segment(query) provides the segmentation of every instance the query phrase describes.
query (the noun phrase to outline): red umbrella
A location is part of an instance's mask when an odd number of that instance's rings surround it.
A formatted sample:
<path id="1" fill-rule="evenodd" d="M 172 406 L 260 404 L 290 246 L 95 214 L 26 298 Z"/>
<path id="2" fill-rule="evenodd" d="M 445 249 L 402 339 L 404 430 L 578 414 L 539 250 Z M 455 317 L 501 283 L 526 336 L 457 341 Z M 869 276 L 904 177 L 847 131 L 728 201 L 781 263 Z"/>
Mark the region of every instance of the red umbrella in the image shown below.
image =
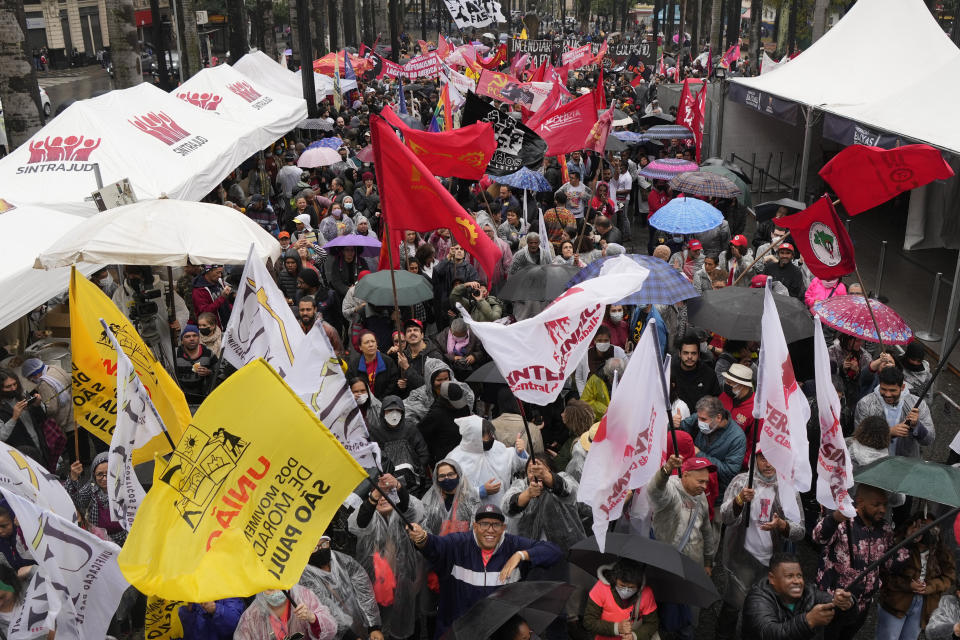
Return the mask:
<path id="1" fill-rule="evenodd" d="M 879 328 L 883 344 L 893 344 L 906 345 L 912 340 L 912 331 L 901 317 L 888 306 L 871 298 L 869 310 L 863 295 L 850 295 L 834 296 L 814 303 L 812 312 L 821 318 L 822 323 L 843 333 L 857 337 L 870 342 L 879 342 L 873 320 L 870 313 L 871 310 Z"/>
<path id="2" fill-rule="evenodd" d="M 330 53 L 313 62 L 313 68 L 315 72 L 325 75 L 334 76 L 334 64 L 338 67 L 341 78 L 344 78 L 344 51 L 334 53 Z M 372 68 L 373 64 L 370 60 L 350 54 L 350 61 L 355 73 L 359 76 L 361 74 Z"/>
<path id="3" fill-rule="evenodd" d="M 372 145 L 367 145 L 356 154 L 357 159 L 365 163 L 374 163 L 374 157 L 372 147 Z"/>

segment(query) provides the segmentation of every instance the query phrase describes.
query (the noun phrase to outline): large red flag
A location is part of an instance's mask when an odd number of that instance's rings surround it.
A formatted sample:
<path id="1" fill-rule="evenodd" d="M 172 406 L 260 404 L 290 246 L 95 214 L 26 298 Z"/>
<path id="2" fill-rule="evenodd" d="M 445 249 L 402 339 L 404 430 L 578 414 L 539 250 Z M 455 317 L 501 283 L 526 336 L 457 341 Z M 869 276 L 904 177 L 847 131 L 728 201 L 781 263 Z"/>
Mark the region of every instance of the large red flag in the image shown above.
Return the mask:
<path id="1" fill-rule="evenodd" d="M 530 79 L 531 82 L 540 82 L 545 80 L 546 76 L 547 61 L 548 60 L 544 59 L 540 66 L 535 69 Z"/>
<path id="2" fill-rule="evenodd" d="M 534 131 L 546 141 L 548 146 L 547 155 L 557 155 L 584 149 L 586 145 L 586 141 L 598 119 L 594 93 L 590 92 L 554 110 L 548 114 Z"/>
<path id="3" fill-rule="evenodd" d="M 799 251 L 811 273 L 818 278 L 828 280 L 848 274 L 854 271 L 856 267 L 853 244 L 847 232 L 828 197 L 824 196 L 805 210 L 776 220 L 778 225 L 792 230 L 792 236 Z"/>
<path id="4" fill-rule="evenodd" d="M 536 127 L 550 114 L 556 109 L 562 106 L 561 92 L 559 83 L 555 79 L 551 90 L 541 105 L 524 123 L 533 130 Z"/>
<path id="5" fill-rule="evenodd" d="M 834 190 L 850 215 L 856 215 L 885 202 L 902 192 L 923 186 L 934 180 L 949 178 L 955 174 L 937 149 L 925 144 L 914 144 L 888 150 L 872 146 L 852 145 L 841 151 L 820 170 L 819 174 Z"/>
<path id="6" fill-rule="evenodd" d="M 602 155 L 605 149 L 607 140 L 612 126 L 614 108 L 610 108 L 605 111 L 597 120 L 591 130 L 585 143 L 585 148 L 590 149 Z"/>
<path id="7" fill-rule="evenodd" d="M 492 70 L 498 69 L 507 59 L 507 45 L 504 43 L 497 48 L 496 52 L 487 59 L 477 58 L 475 62 L 485 69 Z"/>
<path id="8" fill-rule="evenodd" d="M 694 113 L 694 125 L 692 131 L 694 135 L 696 154 L 696 162 L 701 163 L 701 156 L 703 136 L 705 124 L 705 112 L 707 92 L 705 84 L 696 98 Z"/>
<path id="9" fill-rule="evenodd" d="M 409 127 L 388 106 L 381 110 L 381 116 L 402 132 L 405 144 L 419 157 L 433 175 L 463 178 L 469 180 L 478 180 L 482 177 L 489 162 L 497 148 L 497 144 L 492 124 L 488 122 L 479 122 L 459 128 L 441 132 L 431 132 L 416 130 Z"/>
<path id="10" fill-rule="evenodd" d="M 383 216 L 390 232 L 382 240 L 394 249 L 400 247 L 405 229 L 424 232 L 446 227 L 466 252 L 475 257 L 490 281 L 502 252 L 477 225 L 475 219 L 460 206 L 454 198 L 440 183 L 419 157 L 402 143 L 384 118 L 372 116 L 370 122 L 372 143 Z M 381 268 L 390 268 L 385 259 L 381 252 Z"/>
<path id="11" fill-rule="evenodd" d="M 597 84 L 595 91 L 597 102 L 597 109 L 599 110 L 608 108 L 606 100 L 602 64 L 599 69 Z"/>
<path id="12" fill-rule="evenodd" d="M 690 85 L 691 81 L 689 78 L 684 80 L 678 105 L 675 124 L 684 126 L 692 130 L 693 126 L 695 107 L 695 98 L 692 93 Z"/>

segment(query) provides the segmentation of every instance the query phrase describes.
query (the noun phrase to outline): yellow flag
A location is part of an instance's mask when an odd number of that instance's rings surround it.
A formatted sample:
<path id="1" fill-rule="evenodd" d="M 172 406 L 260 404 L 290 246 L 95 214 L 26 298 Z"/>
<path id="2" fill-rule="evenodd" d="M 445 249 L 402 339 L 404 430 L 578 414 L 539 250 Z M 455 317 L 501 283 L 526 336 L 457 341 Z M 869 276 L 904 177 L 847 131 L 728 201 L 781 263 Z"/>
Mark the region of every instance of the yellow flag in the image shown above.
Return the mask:
<path id="1" fill-rule="evenodd" d="M 524 27 L 521 32 L 519 36 L 519 39 L 528 39 L 526 28 Z"/>
<path id="2" fill-rule="evenodd" d="M 105 336 L 99 320 L 103 319 L 111 328 L 122 348 L 129 357 L 139 377 L 150 396 L 175 444 L 190 421 L 190 411 L 183 393 L 165 369 L 160 365 L 128 319 L 98 287 L 78 273 L 74 267 L 71 274 L 69 293 L 69 305 L 73 372 L 72 383 L 75 419 L 77 424 L 105 442 L 110 444 L 116 421 L 116 355 L 109 338 Z M 159 435 L 134 453 L 133 462 L 137 464 L 151 459 L 155 451 L 169 451 L 170 447 L 165 436 Z"/>
<path id="3" fill-rule="evenodd" d="M 296 583 L 326 526 L 349 493 L 366 477 L 365 471 L 262 358 L 245 365 L 212 392 L 199 409 L 160 476 L 143 501 L 118 561 L 125 578 L 142 592 L 172 600 L 198 602 L 252 595 L 266 589 L 288 588 Z"/>
<path id="4" fill-rule="evenodd" d="M 179 614 L 179 608 L 187 603 L 180 601 L 170 601 L 150 595 L 147 600 L 144 636 L 146 640 L 181 640 L 183 636 L 183 629 Z"/>

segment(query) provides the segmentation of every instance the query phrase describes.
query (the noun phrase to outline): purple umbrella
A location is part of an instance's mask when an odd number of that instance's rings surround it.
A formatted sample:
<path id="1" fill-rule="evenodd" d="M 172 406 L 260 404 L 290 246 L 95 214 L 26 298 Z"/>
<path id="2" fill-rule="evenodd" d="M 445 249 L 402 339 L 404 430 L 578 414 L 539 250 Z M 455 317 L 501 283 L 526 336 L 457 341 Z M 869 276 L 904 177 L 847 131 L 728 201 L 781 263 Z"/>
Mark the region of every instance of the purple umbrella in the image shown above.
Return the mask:
<path id="1" fill-rule="evenodd" d="M 328 249 L 338 247 L 354 247 L 360 249 L 359 254 L 369 256 L 378 254 L 382 243 L 374 237 L 367 236 L 356 234 L 348 234 L 343 236 L 339 236 L 327 242 L 323 248 Z"/>
<path id="2" fill-rule="evenodd" d="M 699 167 L 696 163 L 680 159 L 667 158 L 655 160 L 642 169 L 638 172 L 645 177 L 656 179 L 669 180 L 682 173 L 697 171 Z"/>

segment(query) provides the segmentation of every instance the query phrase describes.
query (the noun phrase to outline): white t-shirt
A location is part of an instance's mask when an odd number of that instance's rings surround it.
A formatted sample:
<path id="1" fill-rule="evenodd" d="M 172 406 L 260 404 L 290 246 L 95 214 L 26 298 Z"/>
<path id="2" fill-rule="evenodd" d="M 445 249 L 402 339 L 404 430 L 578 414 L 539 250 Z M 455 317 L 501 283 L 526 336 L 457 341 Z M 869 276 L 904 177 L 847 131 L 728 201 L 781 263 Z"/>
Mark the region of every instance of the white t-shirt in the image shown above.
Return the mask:
<path id="1" fill-rule="evenodd" d="M 769 522 L 773 516 L 773 506 L 776 495 L 776 486 L 756 483 L 755 487 L 755 495 L 751 505 L 750 522 L 746 532 L 744 547 L 763 565 L 767 565 L 772 555 L 773 545 L 771 532 L 760 529 L 759 525 Z"/>

